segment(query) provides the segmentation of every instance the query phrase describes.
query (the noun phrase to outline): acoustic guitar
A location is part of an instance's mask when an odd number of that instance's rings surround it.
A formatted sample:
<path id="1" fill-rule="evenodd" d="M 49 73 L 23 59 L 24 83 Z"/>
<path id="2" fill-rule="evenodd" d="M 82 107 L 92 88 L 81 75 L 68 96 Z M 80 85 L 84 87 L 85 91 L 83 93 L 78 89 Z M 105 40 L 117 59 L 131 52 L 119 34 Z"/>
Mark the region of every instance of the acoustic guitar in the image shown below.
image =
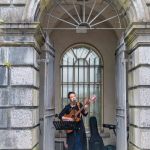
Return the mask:
<path id="1" fill-rule="evenodd" d="M 96 100 L 96 96 L 95 95 L 93 96 L 85 102 L 83 106 L 80 108 L 80 106 L 77 107 L 79 107 L 79 110 L 76 110 L 72 109 L 69 114 L 65 114 L 64 117 L 70 118 L 74 119 L 72 120 L 78 122 L 81 120 L 81 113 L 82 111 L 85 107 L 85 105 L 89 105 L 90 103 L 94 103 Z M 66 133 L 70 133 L 74 131 L 72 130 L 66 130 Z M 76 104 L 78 105 L 78 103 Z"/>

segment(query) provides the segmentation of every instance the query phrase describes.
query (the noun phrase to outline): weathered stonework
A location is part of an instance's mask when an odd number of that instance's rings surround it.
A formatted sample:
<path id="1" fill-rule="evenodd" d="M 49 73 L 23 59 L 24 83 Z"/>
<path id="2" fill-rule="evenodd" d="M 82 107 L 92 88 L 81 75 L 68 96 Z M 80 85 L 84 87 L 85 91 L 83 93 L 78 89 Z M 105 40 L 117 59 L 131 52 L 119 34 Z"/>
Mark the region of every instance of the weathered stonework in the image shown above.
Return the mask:
<path id="1" fill-rule="evenodd" d="M 129 105 L 132 106 L 150 106 L 150 89 L 148 88 L 139 88 L 135 89 L 129 90 Z"/>
<path id="2" fill-rule="evenodd" d="M 0 109 L 0 128 L 6 128 L 4 129 L 11 128 L 23 128 L 27 127 L 26 128 L 37 126 L 39 122 L 39 110 L 34 108 L 35 109 L 16 109 L 6 108 L 4 109 Z"/>
<path id="3" fill-rule="evenodd" d="M 26 24 L 7 24 L 3 25 L 0 25 L 1 30 L 0 39 L 0 78 L 1 76 L 0 83 L 0 100 L 0 135 L 4 135 L 0 137 L 0 149 L 8 149 L 6 150 L 15 149 L 27 149 L 31 150 L 34 148 L 38 149 L 39 137 L 39 66 L 38 62 L 39 56 L 39 45 L 36 39 L 37 32 L 38 28 L 38 24 L 29 25 L 29 23 L 25 29 Z M 18 1 L 13 1 L 17 6 L 20 5 Z"/>
<path id="4" fill-rule="evenodd" d="M 8 90 L 4 88 L 0 88 L 0 106 L 7 106 L 9 103 L 9 99 L 8 101 L 9 95 Z"/>
<path id="5" fill-rule="evenodd" d="M 38 125 L 39 121 L 39 110 L 37 109 L 14 109 L 16 110 L 11 110 L 10 115 L 10 126 L 13 127 L 32 127 Z"/>
<path id="6" fill-rule="evenodd" d="M 9 5 L 11 1 L 12 0 L 0 0 L 0 5 L 8 4 Z"/>
<path id="7" fill-rule="evenodd" d="M 4 86 L 8 85 L 8 69 L 5 67 L 0 67 L 0 78 L 1 76 L 0 81 L 0 86 Z"/>
<path id="8" fill-rule="evenodd" d="M 132 61 L 130 62 L 129 63 L 129 69 L 128 67 L 129 70 L 134 68 L 138 66 L 139 65 L 143 65 L 143 64 L 147 65 L 150 64 L 150 48 L 148 47 L 139 47 L 135 50 L 137 51 L 133 51 L 130 56 L 129 59 Z"/>
<path id="9" fill-rule="evenodd" d="M 129 150 L 139 150 L 141 149 L 134 146 L 136 145 L 132 145 L 130 142 L 129 144 Z"/>
<path id="10" fill-rule="evenodd" d="M 21 19 L 23 15 L 24 7 L 9 6 L 7 7 L 0 7 L 0 18 L 5 22 L 12 22 L 21 21 Z M 10 15 L 12 14 L 15 16 Z"/>
<path id="11" fill-rule="evenodd" d="M 37 126 L 36 128 L 23 130 L 8 130 L 6 133 L 6 130 L 0 130 L 0 135 L 4 135 L 2 136 L 0 136 L 0 141 L 1 141 L 0 145 L 0 149 L 23 149 L 21 148 L 27 149 L 31 149 L 35 146 L 38 141 L 38 133 L 39 131 Z"/>
<path id="12" fill-rule="evenodd" d="M 9 103 L 9 105 L 16 106 L 39 106 L 39 91 L 35 89 L 29 88 L 14 88 L 10 91 L 11 95 L 10 95 L 11 97 Z"/>
<path id="13" fill-rule="evenodd" d="M 20 0 L 22 1 L 18 0 L 0 0 L 0 19 L 1 19 L 5 22 L 12 22 L 21 21 L 22 19 L 22 15 L 23 17 L 24 10 L 26 3 L 27 0 Z"/>
<path id="14" fill-rule="evenodd" d="M 21 87 L 23 88 L 14 88 L 10 89 L 9 87 L 9 89 L 3 88 L 0 89 L 0 107 L 3 106 L 39 106 L 39 91 L 35 89 L 29 88 L 25 88 Z"/>
<path id="15" fill-rule="evenodd" d="M 0 128 L 7 128 L 8 126 L 8 122 L 9 118 L 7 109 L 0 109 Z"/>
<path id="16" fill-rule="evenodd" d="M 147 129 L 138 128 L 134 127 L 130 127 L 130 132 L 129 130 L 130 135 L 130 139 L 128 139 L 132 142 L 130 143 L 134 143 L 134 145 L 140 149 L 149 149 L 150 145 L 150 141 L 149 143 L 150 139 L 150 131 Z"/>
<path id="17" fill-rule="evenodd" d="M 131 71 L 130 73 L 129 71 L 128 79 L 129 77 L 128 85 L 129 83 L 129 87 L 134 87 L 140 85 L 150 85 L 150 77 L 149 79 L 150 75 L 150 67 L 146 67 L 142 66 L 144 67 L 140 67 L 136 69 Z"/>
<path id="18" fill-rule="evenodd" d="M 34 48 L 30 47 L 11 47 L 7 48 L 9 49 L 9 62 L 14 65 L 31 65 L 37 68 L 38 68 L 38 65 L 36 61 L 39 57 L 39 55 L 35 50 Z"/>
<path id="19" fill-rule="evenodd" d="M 15 67 L 11 68 L 11 85 L 28 85 L 32 86 L 39 87 L 39 75 L 37 71 L 33 68 L 29 67 Z"/>
<path id="20" fill-rule="evenodd" d="M 34 150 L 40 150 L 39 145 L 40 144 L 36 145 L 33 149 Z"/>
<path id="21" fill-rule="evenodd" d="M 7 54 L 5 50 L 0 47 L 0 65 L 1 65 L 5 64 L 3 63 L 6 62 L 6 56 Z"/>
<path id="22" fill-rule="evenodd" d="M 150 110 L 147 108 L 130 108 L 130 123 L 138 127 L 150 127 L 150 116 L 149 118 L 150 114 Z"/>
<path id="23" fill-rule="evenodd" d="M 18 0 L 13 0 L 13 2 L 12 3 L 16 5 L 19 4 L 17 5 L 24 4 L 25 5 L 27 1 L 28 0 L 20 0 L 22 1 Z"/>
<path id="24" fill-rule="evenodd" d="M 150 103 L 149 98 L 150 100 L 150 55 L 149 34 L 149 28 L 146 28 L 145 24 L 141 24 L 141 25 L 136 24 L 131 27 L 131 28 L 128 35 L 127 42 L 128 48 L 130 49 L 129 53 L 129 57 L 128 70 L 129 68 L 128 77 L 128 87 L 129 91 L 128 95 L 129 103 L 129 125 L 130 123 L 129 140 L 130 144 L 129 145 L 129 150 L 135 150 L 150 149 L 150 143 L 149 145 L 150 135 L 150 131 L 149 129 L 150 125 L 150 121 L 149 117 L 150 113 L 150 108 L 149 110 Z"/>

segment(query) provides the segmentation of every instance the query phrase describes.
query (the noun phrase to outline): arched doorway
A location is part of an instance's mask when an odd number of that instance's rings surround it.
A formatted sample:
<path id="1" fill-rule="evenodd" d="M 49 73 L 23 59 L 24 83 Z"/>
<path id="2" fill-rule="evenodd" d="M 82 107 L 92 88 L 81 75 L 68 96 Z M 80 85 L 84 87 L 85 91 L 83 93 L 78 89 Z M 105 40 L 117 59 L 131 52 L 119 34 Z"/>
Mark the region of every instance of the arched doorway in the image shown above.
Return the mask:
<path id="1" fill-rule="evenodd" d="M 116 124 L 115 107 L 116 107 L 115 102 L 115 95 L 116 91 L 115 87 L 115 52 L 117 45 L 117 41 L 121 38 L 122 28 L 123 27 L 117 26 L 123 23 L 119 16 L 124 17 L 125 13 L 124 15 L 123 10 L 119 14 L 114 4 L 108 1 L 105 1 L 98 3 L 95 1 L 82 1 L 76 1 L 76 4 L 72 3 L 71 4 L 67 1 L 56 2 L 50 10 L 53 10 L 45 13 L 45 17 L 42 18 L 41 22 L 43 22 L 43 28 L 49 37 L 53 46 L 55 49 L 55 106 L 57 106 L 54 112 L 58 112 L 62 109 L 61 94 L 61 89 L 60 85 L 61 77 L 61 72 L 59 67 L 61 59 L 65 50 L 71 45 L 78 43 L 87 43 L 87 45 L 94 45 L 99 51 L 104 59 L 104 83 L 103 81 L 104 89 L 104 98 L 103 111 L 104 109 L 103 119 L 104 123 Z M 109 133 L 110 137 L 107 140 L 106 144 L 116 144 L 116 138 L 107 130 L 103 130 L 103 133 Z M 80 20 L 82 15 L 83 19 L 79 24 L 75 24 L 71 22 L 72 20 L 76 22 L 76 16 Z M 126 116 L 123 121 L 123 125 L 127 125 L 125 120 Z M 70 25 L 74 26 L 74 28 L 70 28 Z M 123 144 L 118 140 L 119 143 L 121 143 L 120 146 Z M 55 18 L 55 21 L 50 20 Z M 88 20 L 86 23 L 83 21 Z M 125 136 L 122 138 L 126 138 L 126 134 Z M 91 27 L 98 26 L 95 28 Z M 128 143 L 125 141 L 126 145 Z M 122 132 L 126 132 L 126 130 Z M 117 131 L 120 132 L 121 130 Z M 117 56 L 121 55 L 116 55 Z"/>
<path id="2" fill-rule="evenodd" d="M 63 83 L 61 81 L 61 72 L 59 67 L 59 63 L 63 55 L 64 50 L 68 49 L 69 45 L 72 45 L 78 43 L 86 43 L 92 45 L 98 49 L 102 56 L 104 60 L 104 78 L 103 83 L 104 87 L 103 92 L 104 100 L 103 107 L 99 107 L 99 113 L 101 109 L 105 112 L 101 114 L 97 117 L 100 121 L 102 127 L 102 122 L 105 123 L 116 124 L 115 107 L 116 107 L 115 103 L 115 92 L 116 94 L 115 85 L 115 52 L 117 45 L 117 40 L 121 37 L 122 27 L 122 23 L 119 15 L 125 15 L 122 13 L 118 13 L 114 6 L 111 2 L 104 1 L 100 3 L 96 3 L 96 1 L 77 1 L 76 4 L 63 1 L 54 3 L 54 7 L 50 13 L 46 14 L 46 20 L 43 25 L 46 32 L 49 32 L 49 36 L 55 48 L 55 75 L 56 73 L 55 80 L 55 105 L 58 107 L 54 110 L 59 113 L 62 108 L 62 92 L 66 97 L 67 91 L 64 92 L 61 88 Z M 103 130 L 104 136 L 108 133 L 111 137 L 103 138 L 106 144 L 116 144 L 116 139 L 112 133 L 105 129 Z M 77 24 L 76 20 L 77 16 L 81 20 L 80 24 Z M 120 121 L 123 123 L 120 125 L 125 125 L 126 122 L 125 119 Z M 96 26 L 95 30 L 92 28 Z M 124 132 L 127 130 L 125 130 L 120 132 Z M 70 27 L 70 25 L 75 27 Z M 59 86 L 61 82 L 61 87 Z M 87 20 L 87 23 L 84 22 Z M 101 92 L 98 93 L 101 95 Z"/>

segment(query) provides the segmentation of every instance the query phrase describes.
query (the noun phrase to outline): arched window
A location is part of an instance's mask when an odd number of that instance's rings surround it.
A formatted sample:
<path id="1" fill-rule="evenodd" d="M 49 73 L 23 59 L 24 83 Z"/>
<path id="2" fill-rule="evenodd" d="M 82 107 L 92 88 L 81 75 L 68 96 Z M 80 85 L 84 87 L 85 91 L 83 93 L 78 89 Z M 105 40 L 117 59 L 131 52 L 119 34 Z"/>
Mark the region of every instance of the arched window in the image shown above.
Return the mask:
<path id="1" fill-rule="evenodd" d="M 91 97 L 91 96 L 96 94 L 97 98 L 95 103 L 90 105 L 88 117 L 86 117 L 85 121 L 84 119 L 86 127 L 88 127 L 88 120 L 90 116 L 96 116 L 98 123 L 98 125 L 100 125 L 102 120 L 102 112 L 103 86 L 103 65 L 102 58 L 98 54 L 93 47 L 87 45 L 81 44 L 77 45 L 75 45 L 69 49 L 65 52 L 61 61 L 61 67 L 60 65 L 61 71 L 61 91 L 62 107 L 63 107 L 70 102 L 69 101 L 67 97 L 67 93 L 70 91 L 74 91 L 77 95 L 78 100 L 82 102 L 87 97 Z"/>

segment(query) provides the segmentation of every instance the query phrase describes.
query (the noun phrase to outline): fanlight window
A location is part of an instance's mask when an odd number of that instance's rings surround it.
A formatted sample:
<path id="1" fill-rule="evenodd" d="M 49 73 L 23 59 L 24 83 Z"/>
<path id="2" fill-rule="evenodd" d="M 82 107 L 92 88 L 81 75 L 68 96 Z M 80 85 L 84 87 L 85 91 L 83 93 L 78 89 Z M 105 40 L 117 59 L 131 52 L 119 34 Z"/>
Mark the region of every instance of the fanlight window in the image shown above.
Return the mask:
<path id="1" fill-rule="evenodd" d="M 85 121 L 84 119 L 86 127 L 88 127 L 88 120 L 90 116 L 96 116 L 99 125 L 101 124 L 102 116 L 102 110 L 103 86 L 103 81 L 102 83 L 103 77 L 102 78 L 103 72 L 103 66 L 101 57 L 95 52 L 93 48 L 89 47 L 86 45 L 78 45 L 69 49 L 64 55 L 61 62 L 61 89 L 62 107 L 63 107 L 69 103 L 69 101 L 67 97 L 67 93 L 71 91 L 74 91 L 77 95 L 79 102 L 83 102 L 85 98 L 89 97 L 89 98 L 93 95 L 97 96 L 96 102 L 90 105 L 88 117 L 86 117 Z"/>

